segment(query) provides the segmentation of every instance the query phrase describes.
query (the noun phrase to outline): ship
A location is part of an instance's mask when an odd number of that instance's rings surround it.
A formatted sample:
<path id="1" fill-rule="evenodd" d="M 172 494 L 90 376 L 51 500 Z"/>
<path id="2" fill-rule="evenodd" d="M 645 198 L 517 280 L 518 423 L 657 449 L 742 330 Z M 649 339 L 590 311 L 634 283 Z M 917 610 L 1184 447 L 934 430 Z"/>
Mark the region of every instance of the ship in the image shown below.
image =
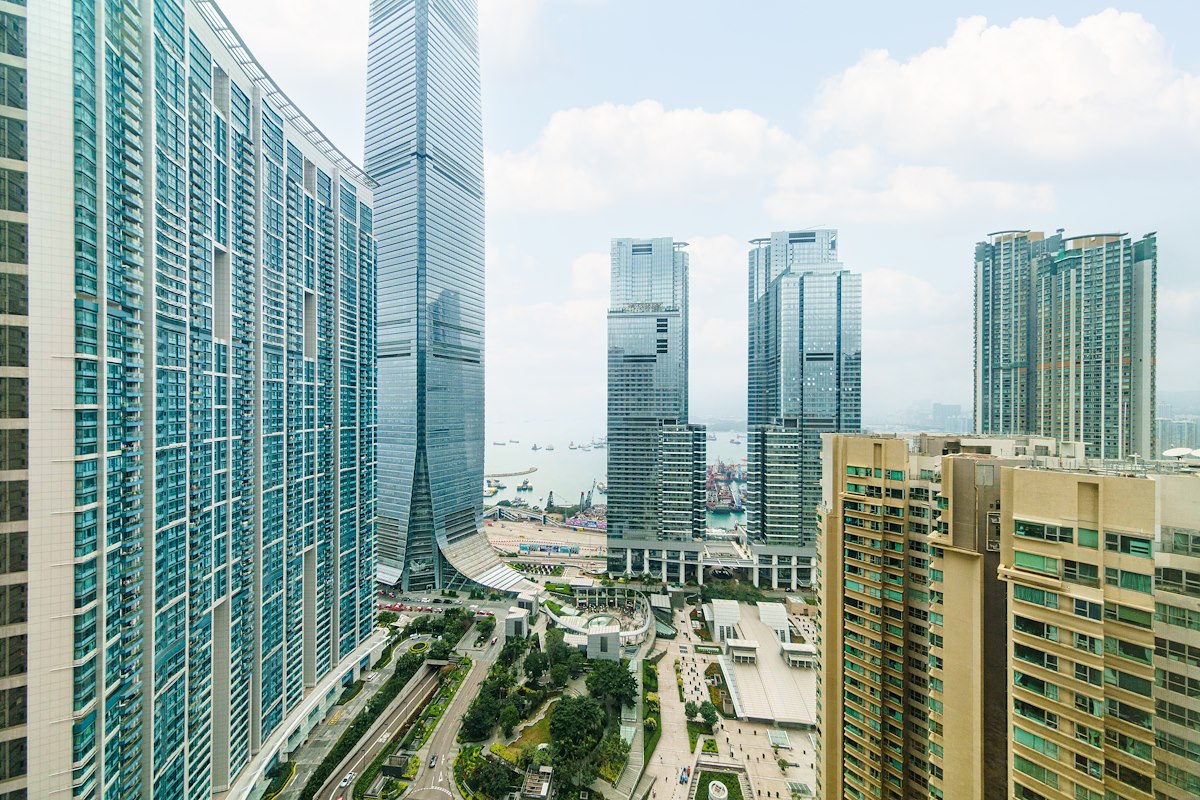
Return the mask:
<path id="1" fill-rule="evenodd" d="M 538 451 L 542 449 L 539 445 L 535 443 L 530 450 L 534 451 Z"/>
<path id="2" fill-rule="evenodd" d="M 709 512 L 715 514 L 729 514 L 741 511 L 740 500 L 728 485 L 719 485 L 714 489 L 708 490 L 706 494 L 706 505 Z"/>
<path id="3" fill-rule="evenodd" d="M 547 451 L 554 451 L 555 448 L 554 445 L 550 444 L 551 445 L 547 445 L 544 449 Z"/>
<path id="4" fill-rule="evenodd" d="M 498 493 L 498 488 L 492 486 L 488 486 L 484 488 L 484 497 L 492 497 Z"/>
<path id="5" fill-rule="evenodd" d="M 717 437 L 715 433 L 708 433 L 706 439 L 707 437 L 707 441 L 716 441 Z"/>
<path id="6" fill-rule="evenodd" d="M 569 449 L 573 450 L 577 449 L 577 446 L 572 440 L 569 445 Z"/>
<path id="7" fill-rule="evenodd" d="M 595 487 L 597 492 L 603 495 L 607 495 L 607 483 L 603 482 L 599 482 Z"/>
<path id="8" fill-rule="evenodd" d="M 501 480 L 497 479 L 486 479 L 486 486 L 489 488 L 494 488 L 498 490 L 502 490 L 508 488 Z"/>
<path id="9" fill-rule="evenodd" d="M 519 444 L 520 443 L 519 440 L 510 439 L 509 442 L 510 443 L 515 444 Z"/>
<path id="10" fill-rule="evenodd" d="M 507 442 L 501 441 L 494 441 L 492 446 L 505 446 Z"/>
<path id="11" fill-rule="evenodd" d="M 527 480 L 529 479 L 525 479 L 516 487 L 516 491 L 521 492 L 533 492 L 533 485 Z"/>

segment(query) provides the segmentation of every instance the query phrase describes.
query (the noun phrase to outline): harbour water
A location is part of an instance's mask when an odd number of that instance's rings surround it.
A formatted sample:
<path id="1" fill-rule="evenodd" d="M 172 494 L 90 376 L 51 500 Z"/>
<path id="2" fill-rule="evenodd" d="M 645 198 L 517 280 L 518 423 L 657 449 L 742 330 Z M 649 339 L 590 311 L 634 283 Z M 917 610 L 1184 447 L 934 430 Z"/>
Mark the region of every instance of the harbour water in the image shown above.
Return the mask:
<path id="1" fill-rule="evenodd" d="M 528 475 L 501 479 L 506 487 L 484 502 L 490 505 L 502 500 L 524 499 L 531 505 L 544 506 L 551 490 L 557 505 L 573 505 L 579 502 L 580 493 L 606 481 L 607 448 L 594 448 L 588 450 L 570 449 L 571 438 L 548 436 L 543 431 L 540 438 L 531 438 L 518 430 L 490 432 L 485 447 L 485 470 L 487 474 L 520 472 L 535 466 L 537 471 Z M 707 443 L 708 462 L 742 463 L 746 457 L 745 432 L 711 431 L 717 438 Z M 729 529 L 744 521 L 744 514 L 709 514 L 709 527 Z M 573 440 L 576 445 L 591 445 L 593 434 L 582 432 Z M 516 487 L 527 478 L 534 490 L 518 492 Z M 593 503 L 602 504 L 607 500 L 598 492 L 593 493 Z M 554 451 L 545 450 L 546 445 L 554 445 Z M 535 451 L 531 449 L 536 442 L 541 449 Z"/>

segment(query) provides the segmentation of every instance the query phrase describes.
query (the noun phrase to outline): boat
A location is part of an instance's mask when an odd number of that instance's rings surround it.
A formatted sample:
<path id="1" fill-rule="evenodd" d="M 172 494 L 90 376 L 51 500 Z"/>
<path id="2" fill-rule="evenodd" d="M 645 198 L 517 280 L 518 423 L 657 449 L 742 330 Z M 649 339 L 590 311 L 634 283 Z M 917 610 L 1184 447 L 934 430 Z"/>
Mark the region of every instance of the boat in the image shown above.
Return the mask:
<path id="1" fill-rule="evenodd" d="M 737 499 L 731 490 L 729 486 L 721 484 L 714 489 L 707 490 L 706 499 L 706 507 L 710 513 L 721 515 L 733 513 L 740 510 L 737 504 Z"/>
<path id="2" fill-rule="evenodd" d="M 607 494 L 607 483 L 602 482 L 597 484 L 596 485 L 596 489 L 600 494 L 605 495 Z"/>
<path id="3" fill-rule="evenodd" d="M 494 441 L 493 444 L 495 446 L 505 446 L 507 443 L 503 441 Z"/>
<path id="4" fill-rule="evenodd" d="M 707 438 L 707 441 L 716 441 L 717 437 L 715 433 L 709 433 L 706 438 Z"/>
<path id="5" fill-rule="evenodd" d="M 486 486 L 489 488 L 494 488 L 498 490 L 502 490 L 508 488 L 501 480 L 497 479 L 486 479 Z"/>
<path id="6" fill-rule="evenodd" d="M 554 445 L 550 444 L 551 445 L 547 445 L 544 449 L 547 451 L 554 451 L 555 448 Z"/>
<path id="7" fill-rule="evenodd" d="M 484 497 L 492 497 L 498 493 L 498 488 L 493 486 L 489 486 L 484 488 Z"/>
<path id="8" fill-rule="evenodd" d="M 515 444 L 519 444 L 520 443 L 519 440 L 515 440 L 511 439 L 510 438 L 509 443 Z"/>
<path id="9" fill-rule="evenodd" d="M 542 449 L 539 445 L 535 443 L 532 447 L 531 450 L 533 451 L 537 451 Z"/>
<path id="10" fill-rule="evenodd" d="M 569 445 L 569 449 L 573 450 L 578 449 L 576 444 L 572 441 L 571 441 Z"/>
<path id="11" fill-rule="evenodd" d="M 533 487 L 528 480 L 529 479 L 525 479 L 516 487 L 516 491 L 521 492 L 533 492 Z"/>

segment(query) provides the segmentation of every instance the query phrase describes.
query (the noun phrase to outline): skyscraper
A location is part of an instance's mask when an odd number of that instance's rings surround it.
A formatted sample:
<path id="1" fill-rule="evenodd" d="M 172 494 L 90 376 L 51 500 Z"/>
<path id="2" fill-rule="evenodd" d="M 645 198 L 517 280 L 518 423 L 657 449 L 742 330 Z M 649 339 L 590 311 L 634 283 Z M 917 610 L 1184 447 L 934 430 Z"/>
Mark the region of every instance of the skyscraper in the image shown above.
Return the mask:
<path id="1" fill-rule="evenodd" d="M 374 615 L 374 258 L 371 181 L 330 143 L 267 77 L 213 3 L 202 0 L 37 1 L 0 7 L 2 196 L 0 278 L 7 315 L 0 331 L 4 399 L 0 611 L 4 717 L 0 727 L 0 792 L 9 797 L 205 797 L 251 784 L 334 703 L 342 678 L 368 656 Z"/>
<path id="2" fill-rule="evenodd" d="M 612 240 L 611 249 L 611 302 L 608 314 L 608 570 L 620 573 L 653 573 L 673 582 L 700 578 L 704 509 L 704 427 L 688 425 L 688 258 L 684 243 L 669 238 Z"/>
<path id="3" fill-rule="evenodd" d="M 365 153 L 367 170 L 378 183 L 376 194 L 379 289 L 379 379 L 380 385 L 378 577 L 407 589 L 443 587 L 460 580 L 468 562 L 487 561 L 481 534 L 484 424 L 484 193 L 477 8 L 475 0 L 371 0 Z"/>
<path id="4" fill-rule="evenodd" d="M 1129 463 L 1110 469 L 1097 464 L 1079 471 L 1006 470 L 1003 476 L 1000 577 L 1008 584 L 1008 627 L 1012 632 L 1009 665 L 1011 692 L 1008 720 L 1013 739 L 1009 768 L 1013 797 L 1026 800 L 1121 797 L 1130 800 L 1180 800 L 1200 795 L 1200 466 L 1194 459 L 1190 465 Z"/>
<path id="5" fill-rule="evenodd" d="M 752 574 L 756 585 L 794 589 L 810 583 L 817 508 L 820 497 L 821 433 L 858 431 L 861 424 L 861 276 L 847 271 L 838 259 L 836 229 L 777 231 L 767 238 L 754 240 L 749 256 L 748 407 L 748 439 L 746 500 L 748 538 L 756 564 Z"/>
<path id="6" fill-rule="evenodd" d="M 1073 237 L 1030 231 L 995 232 L 975 247 L 975 425 L 979 433 L 1000 435 L 1028 433 L 1087 443 L 1089 457 L 1120 459 L 1133 455 L 1155 457 L 1156 239 L 1153 233 L 1135 241 L 1123 233 Z"/>
<path id="7" fill-rule="evenodd" d="M 1006 468 L 1036 464 L 1042 468 L 1076 463 L 1079 445 L 1058 445 L 1050 439 L 923 435 L 913 442 L 889 435 L 840 435 L 825 437 L 822 531 L 818 541 L 819 654 L 819 779 L 823 798 L 918 797 L 953 800 L 1009 800 L 1007 765 L 1010 735 L 1007 716 L 1009 643 L 1004 584 L 996 575 L 1000 563 L 1001 473 Z"/>

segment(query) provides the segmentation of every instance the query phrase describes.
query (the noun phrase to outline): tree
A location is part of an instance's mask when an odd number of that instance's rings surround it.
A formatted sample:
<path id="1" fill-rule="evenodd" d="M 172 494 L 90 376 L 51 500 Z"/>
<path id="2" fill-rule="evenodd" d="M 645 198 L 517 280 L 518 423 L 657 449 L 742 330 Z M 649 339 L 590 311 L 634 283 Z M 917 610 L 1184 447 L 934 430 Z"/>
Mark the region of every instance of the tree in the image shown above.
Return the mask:
<path id="1" fill-rule="evenodd" d="M 378 613 L 377 618 L 378 625 L 382 627 L 386 627 L 398 621 L 398 615 L 394 612 L 385 610 Z"/>
<path id="2" fill-rule="evenodd" d="M 480 635 L 485 637 L 490 636 L 496 627 L 496 618 L 491 616 L 486 616 L 476 621 L 475 623 Z"/>
<path id="3" fill-rule="evenodd" d="M 565 663 L 556 663 L 551 666 L 549 672 L 551 685 L 555 687 L 563 687 L 570 677 L 570 667 Z"/>
<path id="4" fill-rule="evenodd" d="M 600 661 L 594 665 L 585 682 L 590 695 L 610 706 L 633 705 L 638 691 L 636 681 L 624 664 L 613 661 Z"/>
<path id="5" fill-rule="evenodd" d="M 500 798 L 504 796 L 512 781 L 512 773 L 497 761 L 487 758 L 482 758 L 479 763 L 474 774 L 474 782 L 479 792 L 491 798 Z"/>
<path id="6" fill-rule="evenodd" d="M 545 672 L 549 665 L 549 661 L 547 656 L 539 650 L 534 649 L 529 652 L 523 663 L 524 672 L 533 683 L 538 683 L 541 677 Z"/>
<path id="7" fill-rule="evenodd" d="M 688 719 L 695 719 L 699 713 L 699 706 L 693 701 L 688 700 L 685 704 L 684 708 L 685 712 L 685 717 Z"/>
<path id="8" fill-rule="evenodd" d="M 778 761 L 778 765 L 782 773 L 786 773 L 787 767 L 788 769 L 789 763 L 785 759 L 781 758 Z"/>
<path id="9" fill-rule="evenodd" d="M 718 719 L 718 713 L 716 708 L 711 701 L 704 701 L 699 708 L 700 715 L 709 726 L 715 725 Z"/>
<path id="10" fill-rule="evenodd" d="M 506 737 L 511 735 L 512 731 L 521 719 L 521 715 L 514 703 L 510 701 L 503 706 L 501 710 L 499 719 L 501 728 Z"/>
<path id="11" fill-rule="evenodd" d="M 587 786 L 596 778 L 597 766 L 592 755 L 604 728 L 605 718 L 604 710 L 594 698 L 583 696 L 566 696 L 559 701 L 552 712 L 549 726 L 551 761 L 558 773 L 572 785 Z"/>
<path id="12" fill-rule="evenodd" d="M 551 628 L 547 633 L 545 639 L 545 651 L 549 661 L 552 666 L 560 663 L 566 663 L 570 658 L 573 649 L 564 643 L 564 634 L 562 630 L 558 628 Z"/>
<path id="13" fill-rule="evenodd" d="M 451 642 L 441 638 L 434 642 L 429 651 L 429 658 L 435 660 L 444 660 L 448 658 L 453 650 L 453 646 Z"/>
<path id="14" fill-rule="evenodd" d="M 654 692 L 647 692 L 645 696 L 646 707 L 651 711 L 659 711 L 661 707 L 659 695 Z"/>

